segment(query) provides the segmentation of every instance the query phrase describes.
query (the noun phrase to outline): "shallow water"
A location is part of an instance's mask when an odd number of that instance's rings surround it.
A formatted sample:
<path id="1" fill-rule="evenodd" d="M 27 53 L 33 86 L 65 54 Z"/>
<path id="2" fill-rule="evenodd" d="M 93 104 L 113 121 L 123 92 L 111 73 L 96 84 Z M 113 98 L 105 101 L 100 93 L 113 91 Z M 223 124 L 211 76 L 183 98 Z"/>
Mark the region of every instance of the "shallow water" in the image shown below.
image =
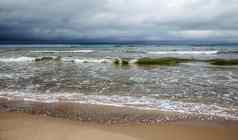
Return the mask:
<path id="1" fill-rule="evenodd" d="M 238 59 L 238 48 L 226 46 L 214 47 L 205 46 L 201 47 L 187 46 L 146 46 L 140 45 L 136 46 L 98 45 L 79 45 L 71 47 L 68 45 L 49 45 L 45 46 L 23 45 L 2 45 L 0 51 L 0 96 L 12 99 L 21 99 L 34 101 L 51 102 L 63 101 L 120 106 L 144 109 L 149 109 L 178 112 L 204 114 L 220 116 L 229 118 L 238 119 L 238 66 L 212 66 L 205 63 L 200 63 L 196 62 L 192 63 L 182 64 L 173 67 L 165 66 L 159 66 L 147 67 L 137 66 L 132 64 L 128 66 L 116 66 L 112 64 L 114 58 L 127 58 L 133 60 L 144 57 L 172 57 L 200 59 L 204 60 L 217 58 L 228 59 Z M 35 62 L 35 59 L 45 56 L 61 57 L 61 61 Z"/>

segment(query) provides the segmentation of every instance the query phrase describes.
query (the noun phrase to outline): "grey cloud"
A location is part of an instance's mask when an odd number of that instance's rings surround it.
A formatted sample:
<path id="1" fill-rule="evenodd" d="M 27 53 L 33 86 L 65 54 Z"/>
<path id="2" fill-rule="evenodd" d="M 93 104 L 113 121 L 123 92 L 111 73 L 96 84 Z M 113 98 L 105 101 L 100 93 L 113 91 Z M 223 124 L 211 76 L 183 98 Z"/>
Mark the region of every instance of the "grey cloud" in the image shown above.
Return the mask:
<path id="1" fill-rule="evenodd" d="M 148 39 L 149 40 L 161 40 L 184 39 L 199 39 L 214 40 L 218 39 L 231 40 L 235 40 L 238 36 L 238 18 L 236 14 L 238 13 L 238 2 L 234 0 L 99 0 L 45 0 L 0 0 L 0 38 L 9 37 L 7 38 L 16 37 L 20 38 L 25 37 L 43 39 L 72 39 L 109 38 L 133 40 L 135 39 L 140 40 Z"/>

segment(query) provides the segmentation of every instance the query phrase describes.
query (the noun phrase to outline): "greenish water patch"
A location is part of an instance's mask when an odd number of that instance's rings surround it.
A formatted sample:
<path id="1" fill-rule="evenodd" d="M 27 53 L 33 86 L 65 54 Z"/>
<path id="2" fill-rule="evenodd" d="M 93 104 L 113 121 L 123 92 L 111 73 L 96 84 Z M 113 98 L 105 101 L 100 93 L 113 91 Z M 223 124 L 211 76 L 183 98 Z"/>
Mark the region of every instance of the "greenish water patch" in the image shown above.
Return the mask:
<path id="1" fill-rule="evenodd" d="M 137 60 L 136 63 L 138 65 L 163 65 L 170 66 L 174 66 L 180 63 L 184 63 L 192 61 L 191 59 L 185 59 L 175 58 L 171 58 L 167 57 L 169 58 L 142 58 Z"/>
<path id="2" fill-rule="evenodd" d="M 137 53 L 137 51 L 133 48 L 128 48 L 126 51 L 126 53 Z"/>
<path id="3" fill-rule="evenodd" d="M 167 57 L 165 58 L 142 58 L 137 60 L 136 63 L 136 64 L 141 65 L 161 65 L 170 66 L 174 66 L 181 63 L 196 62 L 200 62 L 209 63 L 211 65 L 228 66 L 238 65 L 238 59 L 229 59 L 231 60 L 223 59 L 216 59 L 206 60 L 192 59 L 188 59 L 172 58 Z"/>
<path id="4" fill-rule="evenodd" d="M 209 60 L 208 63 L 212 65 L 218 65 L 225 66 L 234 65 L 238 65 L 238 59 L 224 60 L 226 59 L 212 59 L 214 60 Z"/>

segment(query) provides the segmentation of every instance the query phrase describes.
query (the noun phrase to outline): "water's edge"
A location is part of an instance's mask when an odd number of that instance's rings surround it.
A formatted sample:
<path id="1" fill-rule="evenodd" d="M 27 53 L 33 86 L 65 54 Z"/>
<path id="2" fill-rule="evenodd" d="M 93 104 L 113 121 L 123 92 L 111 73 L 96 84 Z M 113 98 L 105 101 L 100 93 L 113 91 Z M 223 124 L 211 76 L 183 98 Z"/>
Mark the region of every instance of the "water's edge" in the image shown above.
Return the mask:
<path id="1" fill-rule="evenodd" d="M 143 124 L 162 124 L 171 122 L 184 121 L 197 121 L 195 120 L 204 121 L 211 121 L 227 123 L 230 122 L 238 123 L 238 120 L 227 118 L 215 116 L 198 114 L 190 114 L 174 112 L 169 112 L 154 110 L 142 110 L 133 108 L 121 107 L 103 105 L 99 105 L 76 103 L 63 102 L 53 103 L 47 103 L 27 101 L 17 100 L 8 100 L 0 97 L 0 112 L 20 112 L 29 113 L 35 115 L 49 116 L 54 117 L 80 121 L 87 122 L 91 122 L 111 124 L 124 124 L 128 123 Z"/>

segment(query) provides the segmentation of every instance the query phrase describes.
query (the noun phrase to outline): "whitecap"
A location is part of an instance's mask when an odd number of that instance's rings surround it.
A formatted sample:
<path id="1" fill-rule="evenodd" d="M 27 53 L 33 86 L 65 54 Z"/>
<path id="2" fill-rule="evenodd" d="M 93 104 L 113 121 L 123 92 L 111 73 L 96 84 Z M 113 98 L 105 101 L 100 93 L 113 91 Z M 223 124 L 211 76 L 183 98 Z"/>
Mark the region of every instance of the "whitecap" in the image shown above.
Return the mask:
<path id="1" fill-rule="evenodd" d="M 26 62 L 29 61 L 27 62 L 32 61 L 35 59 L 31 57 L 17 57 L 15 58 L 0 58 L 0 62 Z"/>
<path id="2" fill-rule="evenodd" d="M 40 50 L 38 51 L 30 51 L 33 53 L 90 53 L 95 51 L 93 50 L 70 50 L 66 51 L 52 50 Z"/>
<path id="3" fill-rule="evenodd" d="M 63 58 L 63 61 L 68 62 L 83 63 L 111 63 L 112 61 L 113 60 L 102 58 L 103 59 L 91 58 L 80 58 L 82 59 L 78 58 L 72 58 L 74 59 L 70 58 Z"/>
<path id="4" fill-rule="evenodd" d="M 184 55 L 188 54 L 189 55 L 190 54 L 195 55 L 199 55 L 203 54 L 208 55 L 216 54 L 219 52 L 216 50 L 214 51 L 152 51 L 154 52 L 150 51 L 152 52 L 146 52 L 149 54 L 158 54 L 158 55 L 173 54 Z"/>

